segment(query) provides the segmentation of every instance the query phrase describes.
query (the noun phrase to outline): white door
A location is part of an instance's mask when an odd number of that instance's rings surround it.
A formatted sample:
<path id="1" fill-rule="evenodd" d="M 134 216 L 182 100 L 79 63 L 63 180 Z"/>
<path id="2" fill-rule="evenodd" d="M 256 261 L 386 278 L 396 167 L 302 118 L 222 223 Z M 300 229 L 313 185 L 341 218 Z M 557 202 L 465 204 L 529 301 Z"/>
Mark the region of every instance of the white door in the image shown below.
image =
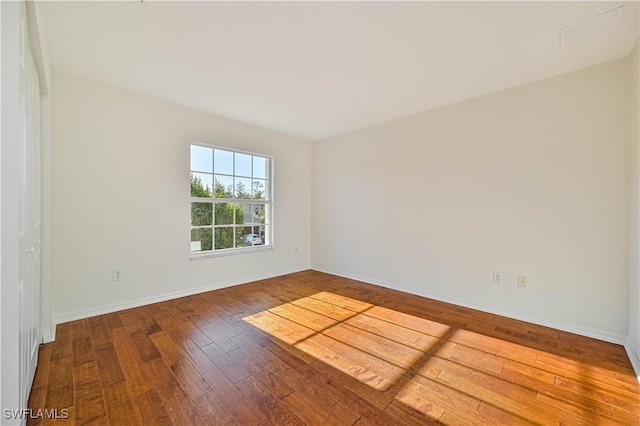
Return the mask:
<path id="1" fill-rule="evenodd" d="M 20 70 L 20 139 L 21 153 L 19 187 L 20 191 L 20 204 L 19 233 L 20 242 L 19 265 L 19 347 L 20 406 L 25 408 L 35 371 L 40 340 L 40 275 L 41 253 L 41 147 L 40 92 L 38 76 L 27 38 L 26 24 L 23 13 Z"/>

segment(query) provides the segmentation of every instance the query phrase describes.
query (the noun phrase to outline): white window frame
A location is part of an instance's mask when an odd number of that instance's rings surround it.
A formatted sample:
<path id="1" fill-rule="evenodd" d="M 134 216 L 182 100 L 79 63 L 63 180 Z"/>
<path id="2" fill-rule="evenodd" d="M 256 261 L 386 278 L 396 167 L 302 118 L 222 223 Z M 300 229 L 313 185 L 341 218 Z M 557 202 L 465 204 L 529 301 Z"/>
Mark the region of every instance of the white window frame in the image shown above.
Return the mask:
<path id="1" fill-rule="evenodd" d="M 234 193 L 232 198 L 215 198 L 215 174 L 234 178 L 234 191 L 235 189 L 235 177 L 246 178 L 245 176 L 235 174 L 235 154 L 234 158 L 234 167 L 233 174 L 223 173 L 216 173 L 215 166 L 215 159 L 213 159 L 212 172 L 205 172 L 212 175 L 213 189 L 211 198 L 192 197 L 190 191 L 191 186 L 189 186 L 189 223 L 190 259 L 192 260 L 257 252 L 269 250 L 273 250 L 274 242 L 274 158 L 268 155 L 217 145 L 208 144 L 194 141 L 189 143 L 189 167 L 190 185 L 192 173 L 203 173 L 203 171 L 191 170 L 191 146 L 197 146 L 212 149 L 213 154 L 216 150 L 223 150 L 229 152 L 254 156 L 265 158 L 268 162 L 267 184 L 265 185 L 266 197 L 257 199 L 253 198 L 236 198 Z M 233 223 L 225 225 L 216 225 L 214 217 L 211 225 L 193 226 L 191 218 L 192 202 L 202 203 L 211 203 L 215 212 L 215 203 L 225 203 L 242 205 L 265 204 L 265 214 L 269 221 L 265 224 L 265 237 L 262 245 L 236 247 L 235 229 L 243 226 L 235 224 L 235 209 Z M 191 251 L 191 230 L 212 228 L 212 249 L 205 251 Z M 234 248 L 215 249 L 215 229 L 232 226 L 234 230 Z M 260 224 L 254 223 L 246 226 L 257 226 Z M 252 163 L 252 176 L 253 174 L 253 161 Z"/>

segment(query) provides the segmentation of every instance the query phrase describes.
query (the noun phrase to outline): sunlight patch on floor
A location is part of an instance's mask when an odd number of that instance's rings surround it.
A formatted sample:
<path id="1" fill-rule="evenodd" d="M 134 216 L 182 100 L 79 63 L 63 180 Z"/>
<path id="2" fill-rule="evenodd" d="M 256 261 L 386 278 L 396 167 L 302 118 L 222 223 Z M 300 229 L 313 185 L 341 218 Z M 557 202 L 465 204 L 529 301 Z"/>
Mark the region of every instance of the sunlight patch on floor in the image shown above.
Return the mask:
<path id="1" fill-rule="evenodd" d="M 295 347 L 375 389 L 385 391 L 396 382 L 437 343 L 450 328 L 445 325 L 329 292 L 321 292 L 242 318 L 248 323 Z"/>

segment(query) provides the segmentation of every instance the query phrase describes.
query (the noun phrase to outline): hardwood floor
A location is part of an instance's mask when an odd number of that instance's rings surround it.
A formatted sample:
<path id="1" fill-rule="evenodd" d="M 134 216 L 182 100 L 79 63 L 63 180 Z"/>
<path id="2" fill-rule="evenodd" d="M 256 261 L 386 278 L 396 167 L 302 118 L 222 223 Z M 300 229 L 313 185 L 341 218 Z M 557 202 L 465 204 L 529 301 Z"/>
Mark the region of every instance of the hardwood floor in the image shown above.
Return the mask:
<path id="1" fill-rule="evenodd" d="M 29 418 L 28 424 L 195 425 L 409 425 L 442 423 L 447 425 L 588 424 L 640 425 L 640 388 L 623 347 L 575 335 L 313 271 L 294 274 L 58 325 L 55 342 L 40 347 L 39 363 L 29 401 L 34 418 L 39 410 L 57 410 L 58 417 L 67 412 L 68 419 Z"/>

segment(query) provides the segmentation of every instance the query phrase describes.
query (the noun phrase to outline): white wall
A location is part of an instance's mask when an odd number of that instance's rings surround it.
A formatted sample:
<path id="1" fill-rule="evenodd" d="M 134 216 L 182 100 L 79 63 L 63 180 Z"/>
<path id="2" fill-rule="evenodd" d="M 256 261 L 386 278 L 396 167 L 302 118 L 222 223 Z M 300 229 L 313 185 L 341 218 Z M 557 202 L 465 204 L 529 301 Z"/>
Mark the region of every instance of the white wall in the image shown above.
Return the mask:
<path id="1" fill-rule="evenodd" d="M 629 339 L 626 349 L 640 379 L 640 252 L 639 248 L 640 242 L 640 39 L 636 45 L 631 57 L 631 84 L 632 90 L 631 121 L 632 129 L 631 133 L 632 149 L 632 154 L 631 158 L 632 166 L 630 199 L 631 198 L 631 223 L 630 270 L 629 305 Z"/>
<path id="2" fill-rule="evenodd" d="M 628 328 L 630 144 L 630 62 L 626 58 L 313 143 L 312 267 L 415 293 L 613 341 L 625 342 Z M 528 276 L 528 288 L 516 288 L 516 274 Z M 492 271 L 502 271 L 504 284 L 492 284 Z"/>
<path id="3" fill-rule="evenodd" d="M 55 323 L 208 288 L 214 288 L 310 268 L 310 183 L 311 145 L 306 141 L 69 77 L 54 74 L 53 82 L 51 172 L 51 276 L 52 312 Z M 270 155 L 275 158 L 274 250 L 190 261 L 189 145 L 192 140 Z M 123 281 L 111 281 L 114 268 L 123 271 Z"/>

